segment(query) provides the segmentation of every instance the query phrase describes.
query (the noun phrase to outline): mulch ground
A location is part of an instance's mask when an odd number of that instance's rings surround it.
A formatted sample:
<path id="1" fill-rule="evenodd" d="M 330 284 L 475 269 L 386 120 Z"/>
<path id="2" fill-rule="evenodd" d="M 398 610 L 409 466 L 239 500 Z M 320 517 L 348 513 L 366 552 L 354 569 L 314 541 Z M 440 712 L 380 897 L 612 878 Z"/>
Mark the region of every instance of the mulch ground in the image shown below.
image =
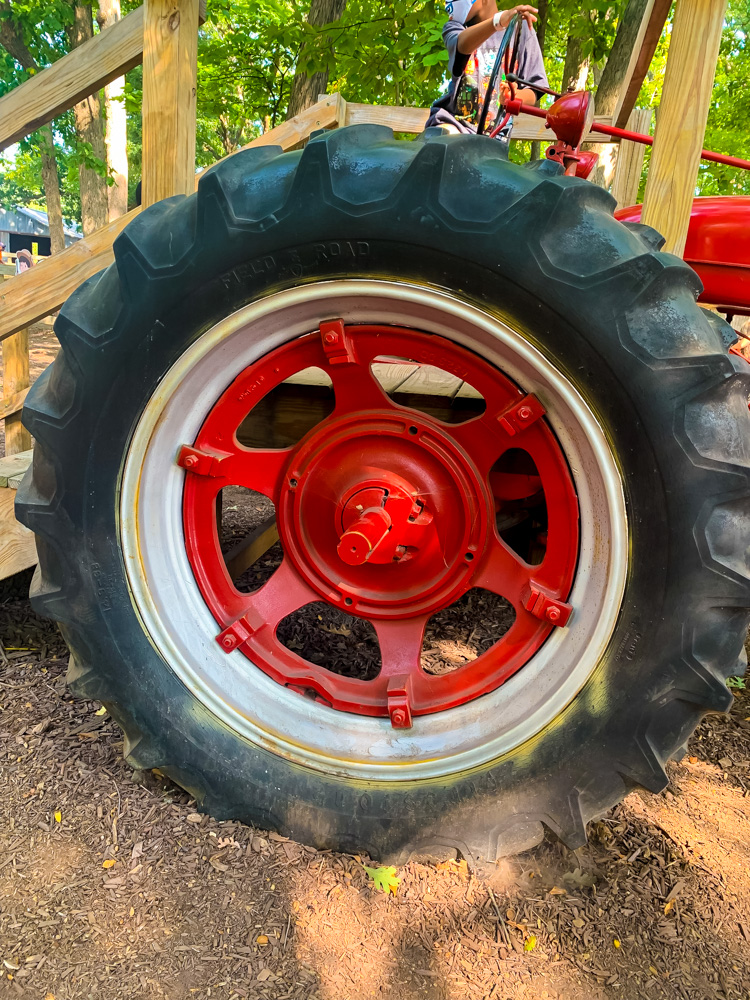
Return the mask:
<path id="1" fill-rule="evenodd" d="M 682 763 L 670 765 L 671 787 L 659 796 L 636 792 L 602 821 L 590 825 L 590 845 L 574 854 L 553 841 L 499 866 L 489 881 L 479 881 L 459 863 L 406 865 L 396 873 L 401 882 L 394 897 L 375 890 L 362 865 L 366 858 L 312 850 L 265 831 L 200 816 L 186 795 L 155 772 L 132 772 L 122 760 L 122 736 L 99 703 L 72 700 L 65 687 L 66 651 L 53 624 L 35 617 L 23 593 L 29 577 L 5 581 L 0 592 L 0 774 L 0 995 L 45 1000 L 120 1000 L 145 997 L 293 1000 L 356 1000 L 373 997 L 401 1000 L 552 1000 L 748 998 L 750 989 L 750 695 L 740 690 L 731 715 L 704 721 Z"/>

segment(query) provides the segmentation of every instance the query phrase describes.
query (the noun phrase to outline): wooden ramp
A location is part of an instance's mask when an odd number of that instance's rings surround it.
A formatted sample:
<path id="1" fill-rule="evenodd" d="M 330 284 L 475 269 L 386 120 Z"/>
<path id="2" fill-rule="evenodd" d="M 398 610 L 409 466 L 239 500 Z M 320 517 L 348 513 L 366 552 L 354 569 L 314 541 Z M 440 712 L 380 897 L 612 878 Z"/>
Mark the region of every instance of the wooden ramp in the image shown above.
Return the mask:
<path id="1" fill-rule="evenodd" d="M 28 450 L 5 458 L 0 459 L 0 580 L 35 565 L 37 561 L 35 542 L 33 533 L 14 518 L 14 503 L 17 489 L 32 459 L 32 451 Z"/>

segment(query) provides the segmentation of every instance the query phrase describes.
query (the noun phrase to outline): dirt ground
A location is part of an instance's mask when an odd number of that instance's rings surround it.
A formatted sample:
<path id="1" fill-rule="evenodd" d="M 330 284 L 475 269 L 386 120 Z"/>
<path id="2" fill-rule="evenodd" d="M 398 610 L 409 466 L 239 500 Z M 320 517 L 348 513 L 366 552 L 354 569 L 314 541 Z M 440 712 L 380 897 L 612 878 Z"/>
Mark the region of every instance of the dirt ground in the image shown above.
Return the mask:
<path id="1" fill-rule="evenodd" d="M 740 690 L 730 717 L 712 717 L 702 724 L 683 762 L 670 765 L 670 788 L 658 796 L 639 791 L 590 829 L 590 845 L 574 854 L 553 841 L 499 866 L 489 881 L 479 881 L 461 865 L 408 864 L 396 873 L 401 882 L 394 897 L 376 891 L 359 857 L 312 850 L 265 831 L 200 816 L 185 794 L 154 772 L 132 772 L 122 759 L 122 735 L 98 703 L 73 701 L 65 688 L 66 651 L 53 624 L 35 617 L 23 594 L 29 576 L 4 582 L 0 596 L 0 928 L 1 996 L 54 1000 L 121 1000 L 146 997 L 293 1000 L 356 1000 L 373 997 L 394 1000 L 605 1000 L 748 998 L 750 984 L 750 694 Z"/>

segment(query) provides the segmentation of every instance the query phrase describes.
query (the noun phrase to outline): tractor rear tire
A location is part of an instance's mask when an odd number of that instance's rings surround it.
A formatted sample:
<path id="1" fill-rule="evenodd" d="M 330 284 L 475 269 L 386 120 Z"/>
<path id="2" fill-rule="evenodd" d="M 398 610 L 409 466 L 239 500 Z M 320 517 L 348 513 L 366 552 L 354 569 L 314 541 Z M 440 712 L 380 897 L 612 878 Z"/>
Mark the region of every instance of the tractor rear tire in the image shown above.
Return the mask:
<path id="1" fill-rule="evenodd" d="M 315 136 L 302 152 L 266 147 L 242 151 L 205 172 L 194 196 L 170 198 L 143 211 L 114 242 L 115 263 L 83 284 L 64 305 L 55 325 L 62 351 L 28 394 L 23 421 L 36 440 L 33 465 L 18 494 L 17 515 L 37 536 L 39 565 L 32 588 L 33 608 L 59 622 L 72 654 L 69 682 L 75 694 L 102 701 L 125 732 L 125 757 L 137 768 L 158 768 L 189 791 L 203 811 L 269 828 L 320 848 L 363 851 L 395 863 L 422 853 L 457 852 L 477 866 L 531 846 L 549 829 L 573 849 L 586 842 L 585 826 L 638 785 L 656 792 L 666 786 L 665 762 L 679 754 L 704 713 L 729 709 L 727 678 L 743 671 L 750 602 L 750 426 L 748 365 L 727 355 L 728 327 L 696 304 L 699 281 L 681 259 L 658 252 L 662 242 L 654 230 L 613 220 L 614 200 L 600 188 L 559 174 L 550 162 L 520 166 L 507 162 L 491 139 L 428 132 L 415 142 L 396 141 L 386 127 L 362 125 Z M 392 728 L 389 718 L 338 710 L 294 692 L 253 666 L 241 650 L 222 651 L 195 579 L 186 574 L 181 508 L 188 467 L 179 463 L 217 399 L 245 369 L 327 320 L 416 328 L 472 358 L 510 358 L 504 375 L 546 407 L 544 425 L 565 454 L 580 509 L 580 545 L 570 599 L 574 613 L 506 684 L 461 705 L 414 717 L 412 728 Z"/>

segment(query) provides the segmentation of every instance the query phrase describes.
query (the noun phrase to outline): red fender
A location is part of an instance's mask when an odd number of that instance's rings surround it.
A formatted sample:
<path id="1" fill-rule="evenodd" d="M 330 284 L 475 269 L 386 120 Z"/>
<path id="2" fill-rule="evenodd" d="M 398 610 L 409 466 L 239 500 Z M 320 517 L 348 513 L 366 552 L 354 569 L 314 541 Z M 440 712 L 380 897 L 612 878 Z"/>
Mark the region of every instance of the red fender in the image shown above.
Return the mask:
<path id="1" fill-rule="evenodd" d="M 699 298 L 700 302 L 716 306 L 720 311 L 736 314 L 750 315 L 750 196 L 698 197 L 693 203 L 684 257 L 685 261 L 696 271 L 705 289 Z M 642 206 L 638 205 L 617 211 L 614 216 L 624 222 L 640 222 Z"/>

